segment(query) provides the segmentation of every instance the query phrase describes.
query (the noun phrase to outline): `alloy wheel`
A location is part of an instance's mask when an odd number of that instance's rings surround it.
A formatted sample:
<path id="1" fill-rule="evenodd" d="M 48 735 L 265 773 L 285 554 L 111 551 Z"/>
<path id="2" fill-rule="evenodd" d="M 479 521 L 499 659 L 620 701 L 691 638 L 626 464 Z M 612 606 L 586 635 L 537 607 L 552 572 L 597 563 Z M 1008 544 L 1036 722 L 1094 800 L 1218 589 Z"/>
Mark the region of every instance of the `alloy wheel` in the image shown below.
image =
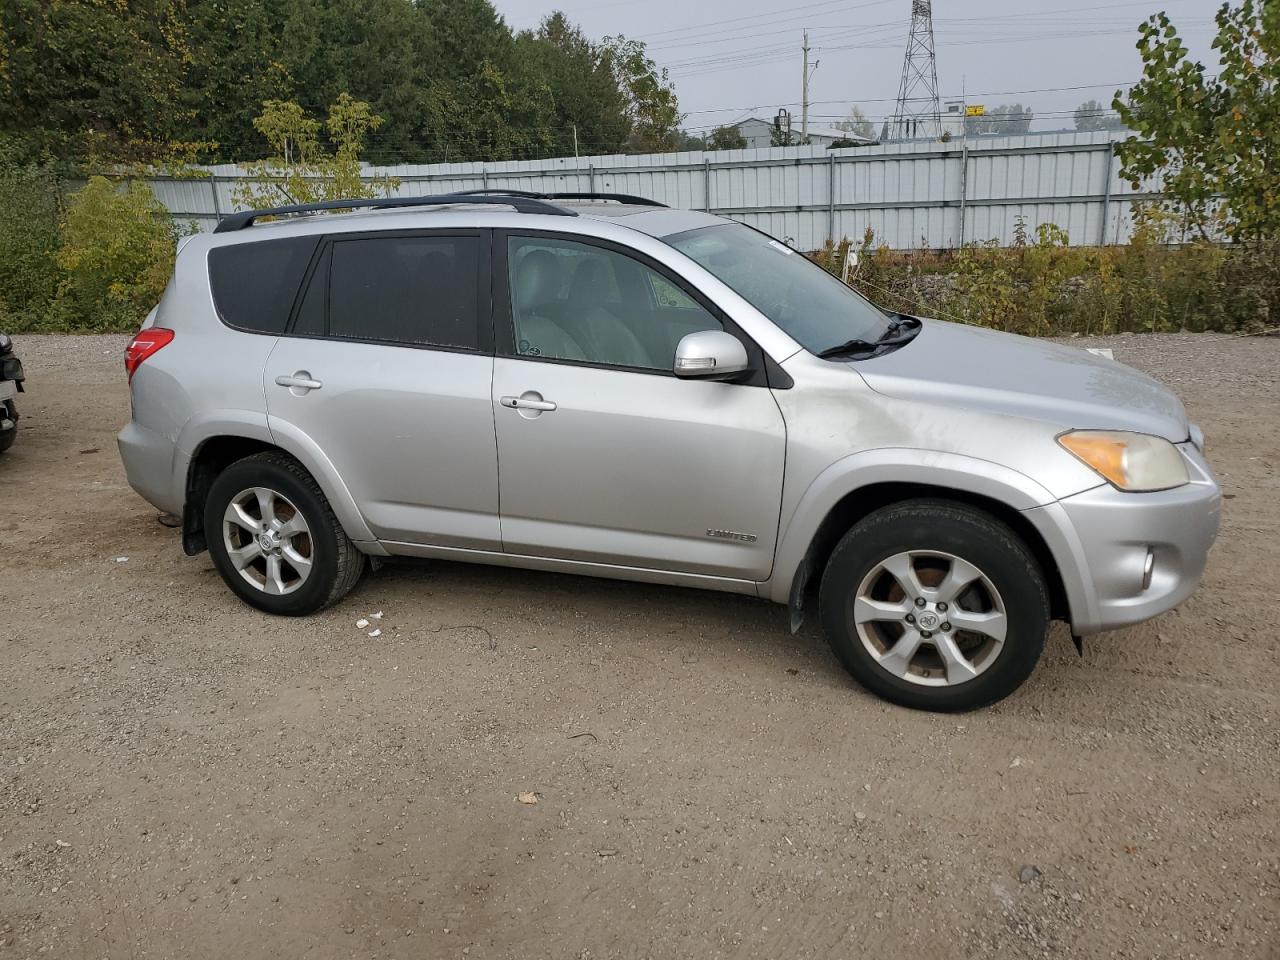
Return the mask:
<path id="1" fill-rule="evenodd" d="M 851 599 L 849 613 L 859 639 L 877 664 L 895 677 L 925 686 L 953 686 L 976 678 L 996 661 L 1005 642 L 1007 629 L 1006 607 L 995 585 L 977 566 L 950 552 L 915 550 L 894 554 L 869 570 Z"/>
<path id="2" fill-rule="evenodd" d="M 311 574 L 314 558 L 314 541 L 304 516 L 294 503 L 277 491 L 264 487 L 250 487 L 235 495 L 227 505 L 223 519 L 223 538 L 228 558 L 244 580 L 257 589 L 271 595 L 287 595 L 299 589 Z"/>

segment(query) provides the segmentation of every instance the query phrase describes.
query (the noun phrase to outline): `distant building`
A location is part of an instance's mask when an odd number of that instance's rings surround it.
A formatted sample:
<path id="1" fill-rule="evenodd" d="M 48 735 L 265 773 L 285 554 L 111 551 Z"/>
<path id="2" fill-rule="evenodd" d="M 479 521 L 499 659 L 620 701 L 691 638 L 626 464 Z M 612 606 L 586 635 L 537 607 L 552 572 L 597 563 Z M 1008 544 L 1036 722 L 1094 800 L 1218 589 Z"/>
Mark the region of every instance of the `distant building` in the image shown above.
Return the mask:
<path id="1" fill-rule="evenodd" d="M 965 132 L 965 115 L 966 105 L 963 100 L 952 100 L 943 102 L 940 123 L 942 134 L 949 134 L 954 139 L 963 136 Z"/>
<path id="2" fill-rule="evenodd" d="M 729 125 L 739 131 L 746 142 L 746 148 L 766 148 L 773 145 L 774 123 L 772 119 L 767 120 L 751 117 Z M 850 132 L 815 126 L 811 124 L 808 133 L 809 143 L 813 145 L 828 145 L 838 140 L 848 140 L 860 145 L 875 144 L 875 140 Z M 801 132 L 799 122 L 793 118 L 792 125 L 792 136 L 793 142 L 799 143 Z"/>

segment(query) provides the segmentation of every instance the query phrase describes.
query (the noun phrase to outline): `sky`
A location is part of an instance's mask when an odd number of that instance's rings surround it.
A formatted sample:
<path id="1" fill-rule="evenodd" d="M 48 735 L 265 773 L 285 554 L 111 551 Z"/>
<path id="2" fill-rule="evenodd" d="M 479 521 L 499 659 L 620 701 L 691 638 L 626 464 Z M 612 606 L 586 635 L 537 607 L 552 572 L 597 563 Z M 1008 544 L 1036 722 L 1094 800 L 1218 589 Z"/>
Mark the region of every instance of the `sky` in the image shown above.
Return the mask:
<path id="1" fill-rule="evenodd" d="M 912 0 L 504 0 L 493 2 L 513 29 L 532 28 L 552 9 L 560 9 L 592 38 L 621 34 L 645 42 L 655 63 L 670 70 L 688 130 L 699 132 L 752 115 L 771 118 L 781 106 L 791 111 L 796 130 L 801 122 L 802 33 L 808 27 L 811 47 L 810 126 L 828 127 L 845 116 L 856 102 L 877 127 L 892 113 L 900 79 Z M 932 0 L 940 97 L 988 106 L 1019 101 L 1036 111 L 1034 130 L 1071 128 L 1071 110 L 1089 98 L 1109 104 L 1115 90 L 1140 78 L 1142 61 L 1135 47 L 1138 25 L 1149 13 L 1166 10 L 1196 59 L 1213 64 L 1211 46 L 1217 0 Z"/>

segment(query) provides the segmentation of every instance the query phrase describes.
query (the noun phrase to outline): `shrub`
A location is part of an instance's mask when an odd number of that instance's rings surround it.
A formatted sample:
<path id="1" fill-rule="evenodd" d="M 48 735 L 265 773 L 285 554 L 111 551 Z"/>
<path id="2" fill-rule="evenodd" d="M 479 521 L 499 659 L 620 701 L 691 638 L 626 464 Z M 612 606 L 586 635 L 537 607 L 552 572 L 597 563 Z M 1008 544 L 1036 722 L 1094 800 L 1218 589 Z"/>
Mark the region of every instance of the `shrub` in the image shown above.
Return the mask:
<path id="1" fill-rule="evenodd" d="M 859 264 L 851 285 L 885 309 L 959 321 L 1032 336 L 1095 335 L 1125 332 L 1190 331 L 1258 331 L 1280 321 L 1280 241 L 1225 246 L 1200 240 L 1184 245 L 1168 244 L 1167 225 L 1158 217 L 1140 218 L 1130 243 L 1119 247 L 1069 247 L 1063 232 L 1053 225 L 1042 225 L 1033 235 L 1019 228 L 1011 248 L 976 242 L 954 251 L 895 251 L 876 246 L 870 231 L 857 246 Z M 818 263 L 838 276 L 851 242 L 846 240 L 813 254 Z"/>
<path id="2" fill-rule="evenodd" d="M 96 175 L 71 199 L 62 227 L 62 242 L 55 259 L 65 275 L 59 287 L 50 322 L 51 328 L 77 332 L 126 331 L 136 329 L 159 299 L 172 270 L 178 235 L 168 212 L 145 183 L 134 181 L 123 187 Z"/>
<path id="3" fill-rule="evenodd" d="M 54 300 L 62 274 L 54 260 L 59 242 L 61 182 L 47 167 L 29 166 L 0 166 L 0 329 L 12 332 L 33 329 L 44 321 Z"/>

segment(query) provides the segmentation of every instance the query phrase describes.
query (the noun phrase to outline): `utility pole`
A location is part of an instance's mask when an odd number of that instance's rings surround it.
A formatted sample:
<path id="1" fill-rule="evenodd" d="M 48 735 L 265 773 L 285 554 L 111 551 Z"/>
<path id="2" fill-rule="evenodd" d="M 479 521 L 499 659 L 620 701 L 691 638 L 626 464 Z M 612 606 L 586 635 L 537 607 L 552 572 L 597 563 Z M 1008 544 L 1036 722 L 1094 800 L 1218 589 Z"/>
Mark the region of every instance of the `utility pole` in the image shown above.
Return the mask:
<path id="1" fill-rule="evenodd" d="M 807 28 L 803 34 L 803 70 L 802 93 L 802 143 L 808 143 L 809 84 L 810 73 L 809 66 L 809 53 L 810 49 Z"/>
<path id="2" fill-rule="evenodd" d="M 573 143 L 574 147 L 574 155 L 577 159 L 579 155 L 578 138 L 576 124 L 572 124 Z"/>

